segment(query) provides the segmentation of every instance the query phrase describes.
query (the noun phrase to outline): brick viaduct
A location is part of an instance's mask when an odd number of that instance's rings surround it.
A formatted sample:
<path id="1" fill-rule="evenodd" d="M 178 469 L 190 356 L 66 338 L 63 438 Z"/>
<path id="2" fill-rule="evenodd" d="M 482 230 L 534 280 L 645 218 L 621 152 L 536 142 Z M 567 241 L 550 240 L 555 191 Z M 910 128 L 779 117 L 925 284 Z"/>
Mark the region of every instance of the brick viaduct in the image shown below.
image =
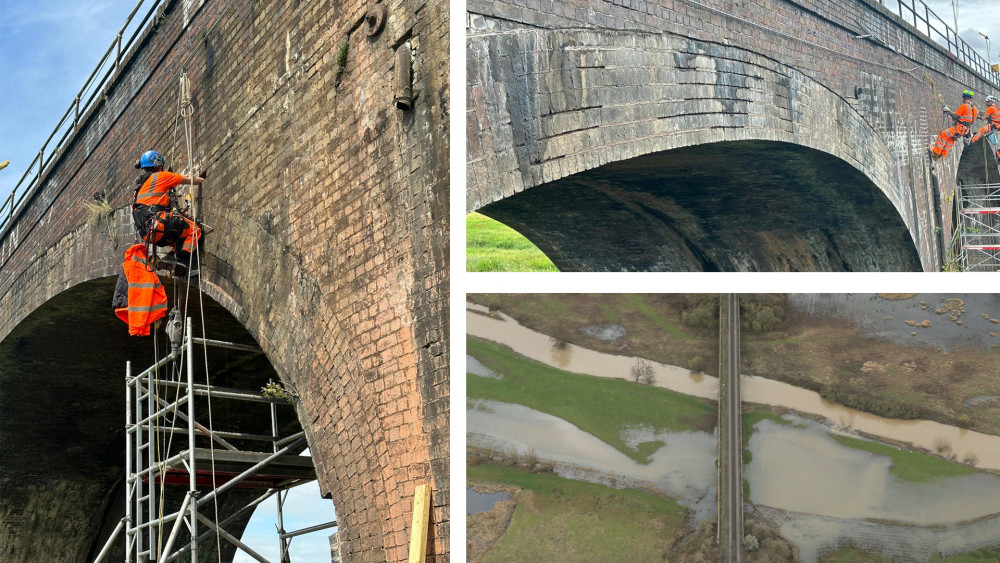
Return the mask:
<path id="1" fill-rule="evenodd" d="M 216 230 L 205 239 L 201 286 L 209 300 L 206 323 L 216 338 L 259 343 L 265 353 L 255 360 L 212 360 L 219 370 L 241 377 L 268 369 L 302 396 L 290 418 L 306 430 L 322 492 L 336 506 L 340 551 L 345 561 L 401 561 L 407 558 L 414 487 L 427 482 L 433 491 L 428 560 L 449 560 L 448 181 L 448 3 L 419 0 L 275 0 L 168 0 L 100 101 L 82 119 L 80 126 L 0 239 L 0 562 L 89 561 L 104 542 L 102 537 L 123 515 L 124 361 L 145 367 L 153 361 L 153 341 L 130 338 L 110 309 L 111 291 L 124 250 L 133 238 L 128 212 L 136 155 L 155 147 L 178 167 L 187 157 L 178 128 L 179 76 L 186 71 L 192 84 L 196 160 L 208 171 L 201 216 Z M 393 81 L 398 49 L 411 49 L 414 104 L 410 112 L 395 108 Z M 105 193 L 115 213 L 106 221 L 89 217 L 82 205 L 99 191 Z M 369 36 L 365 13 L 383 6 L 385 29 Z"/>
<path id="2" fill-rule="evenodd" d="M 986 175 L 981 146 L 957 150 L 941 163 L 931 163 L 927 148 L 945 124 L 940 105 L 958 106 L 962 89 L 974 89 L 978 101 L 997 90 L 970 68 L 874 0 L 468 0 L 467 211 L 478 210 L 523 232 L 563 270 L 883 271 L 940 270 L 947 260 L 954 220 L 954 192 L 958 180 L 981 183 Z"/>

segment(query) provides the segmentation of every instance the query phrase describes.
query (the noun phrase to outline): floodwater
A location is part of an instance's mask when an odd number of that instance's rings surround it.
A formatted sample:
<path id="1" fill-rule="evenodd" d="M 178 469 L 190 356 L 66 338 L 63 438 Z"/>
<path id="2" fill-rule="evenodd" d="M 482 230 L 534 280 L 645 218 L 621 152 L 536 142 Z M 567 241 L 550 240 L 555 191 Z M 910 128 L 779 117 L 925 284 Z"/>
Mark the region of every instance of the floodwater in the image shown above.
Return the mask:
<path id="1" fill-rule="evenodd" d="M 984 473 L 926 483 L 900 481 L 889 473 L 891 462 L 888 458 L 841 445 L 831 438 L 833 431 L 812 421 L 792 416 L 786 416 L 795 426 L 785 426 L 766 420 L 757 423 L 749 444 L 753 459 L 743 472 L 750 488 L 750 503 L 780 525 L 782 535 L 799 546 L 803 562 L 815 561 L 822 550 L 846 541 L 875 546 L 889 554 L 926 560 L 932 551 L 954 553 L 995 545 L 1000 535 L 1000 478 Z"/>
<path id="2" fill-rule="evenodd" d="M 557 462 L 556 473 L 567 478 L 583 478 L 612 485 L 627 485 L 631 488 L 655 487 L 694 511 L 693 519 L 695 523 L 715 515 L 717 437 L 703 432 L 654 433 L 649 429 L 633 428 L 625 439 L 630 445 L 658 439 L 666 444 L 651 456 L 651 464 L 640 464 L 601 440 L 562 419 L 519 405 L 479 399 L 467 399 L 467 445 L 475 447 L 534 455 L 541 459 Z"/>
<path id="3" fill-rule="evenodd" d="M 978 457 L 978 467 L 1000 470 L 1000 436 L 989 435 L 931 421 L 889 419 L 849 408 L 823 399 L 818 393 L 773 380 L 744 374 L 741 378 L 742 400 L 794 409 L 801 412 L 822 416 L 837 426 L 933 450 L 937 442 L 945 440 L 960 460 L 972 452 Z M 631 366 L 637 361 L 636 357 L 603 353 L 570 344 L 555 344 L 548 336 L 524 327 L 506 315 L 483 315 L 481 306 L 469 305 L 467 315 L 467 332 L 471 335 L 507 345 L 517 353 L 546 364 L 573 372 L 602 377 L 628 379 Z M 653 368 L 657 386 L 699 397 L 718 399 L 718 379 L 675 366 L 650 362 Z M 933 308 L 936 304 L 929 298 L 923 298 Z M 967 302 L 967 316 L 973 311 Z"/>
<path id="4" fill-rule="evenodd" d="M 495 372 L 484 365 L 474 357 L 470 355 L 466 355 L 466 372 L 470 374 L 493 379 L 502 379 L 502 375 Z"/>
<path id="5" fill-rule="evenodd" d="M 811 316 L 837 318 L 850 321 L 868 335 L 887 339 L 900 344 L 935 346 L 944 350 L 967 349 L 988 349 L 994 344 L 1000 345 L 1000 336 L 991 336 L 991 332 L 1000 335 L 1000 323 L 994 323 L 990 320 L 1000 320 L 1000 294 L 963 294 L 959 296 L 947 294 L 918 294 L 913 297 L 899 300 L 885 299 L 874 294 L 789 294 L 789 306 Z M 960 302 L 964 312 L 958 319 L 962 324 L 950 321 L 950 310 Z M 926 320 L 932 324 L 928 329 L 907 325 L 905 321 L 913 321 L 918 325 Z M 939 315 L 937 310 L 949 310 Z"/>
<path id="6" fill-rule="evenodd" d="M 467 487 L 466 510 L 467 514 L 471 515 L 492 510 L 498 501 L 510 500 L 509 494 L 503 491 L 492 493 L 481 493 L 475 490 L 471 487 Z"/>

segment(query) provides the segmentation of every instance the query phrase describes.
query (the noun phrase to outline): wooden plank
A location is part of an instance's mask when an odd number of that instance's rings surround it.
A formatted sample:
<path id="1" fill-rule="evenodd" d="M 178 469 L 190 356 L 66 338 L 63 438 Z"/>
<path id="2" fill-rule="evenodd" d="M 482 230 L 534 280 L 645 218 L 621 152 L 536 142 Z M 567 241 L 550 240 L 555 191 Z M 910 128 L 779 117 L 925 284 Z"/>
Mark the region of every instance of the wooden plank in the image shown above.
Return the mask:
<path id="1" fill-rule="evenodd" d="M 416 487 L 414 495 L 414 505 L 409 552 L 409 563 L 425 563 L 430 510 L 430 487 L 426 484 L 421 484 Z"/>

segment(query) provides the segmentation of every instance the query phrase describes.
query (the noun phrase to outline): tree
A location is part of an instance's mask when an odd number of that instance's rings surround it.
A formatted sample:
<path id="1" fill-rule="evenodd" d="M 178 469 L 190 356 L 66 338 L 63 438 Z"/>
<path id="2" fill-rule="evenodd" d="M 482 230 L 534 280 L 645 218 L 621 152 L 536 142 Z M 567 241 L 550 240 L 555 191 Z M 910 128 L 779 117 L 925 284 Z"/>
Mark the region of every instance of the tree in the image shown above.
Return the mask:
<path id="1" fill-rule="evenodd" d="M 641 358 L 640 357 L 630 369 L 631 378 L 637 383 L 651 385 L 655 383 L 655 377 L 653 367 L 649 362 Z"/>

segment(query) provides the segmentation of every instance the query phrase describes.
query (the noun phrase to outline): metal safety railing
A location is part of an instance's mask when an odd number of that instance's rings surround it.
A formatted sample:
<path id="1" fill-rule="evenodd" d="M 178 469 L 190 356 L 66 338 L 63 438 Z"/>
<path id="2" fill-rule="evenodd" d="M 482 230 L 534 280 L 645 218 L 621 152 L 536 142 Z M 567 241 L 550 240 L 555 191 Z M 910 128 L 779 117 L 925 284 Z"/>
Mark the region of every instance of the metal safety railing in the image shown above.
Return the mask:
<path id="1" fill-rule="evenodd" d="M 137 41 L 164 0 L 140 0 L 136 5 L 101 59 L 38 152 L 10 193 L 0 206 L 0 240 L 5 238 L 10 225 L 27 198 L 38 186 L 44 172 L 78 130 L 82 119 L 99 101 L 105 88 L 117 77 L 123 63 L 129 56 Z M 151 5 L 145 16 L 135 27 L 126 41 L 124 36 L 143 4 Z"/>
<path id="2" fill-rule="evenodd" d="M 959 60 L 993 85 L 1000 87 L 1000 74 L 993 70 L 988 60 L 983 57 L 959 36 L 957 30 L 953 29 L 940 17 L 931 10 L 923 0 L 875 0 L 882 6 L 898 16 L 932 41 L 945 49 Z"/>

